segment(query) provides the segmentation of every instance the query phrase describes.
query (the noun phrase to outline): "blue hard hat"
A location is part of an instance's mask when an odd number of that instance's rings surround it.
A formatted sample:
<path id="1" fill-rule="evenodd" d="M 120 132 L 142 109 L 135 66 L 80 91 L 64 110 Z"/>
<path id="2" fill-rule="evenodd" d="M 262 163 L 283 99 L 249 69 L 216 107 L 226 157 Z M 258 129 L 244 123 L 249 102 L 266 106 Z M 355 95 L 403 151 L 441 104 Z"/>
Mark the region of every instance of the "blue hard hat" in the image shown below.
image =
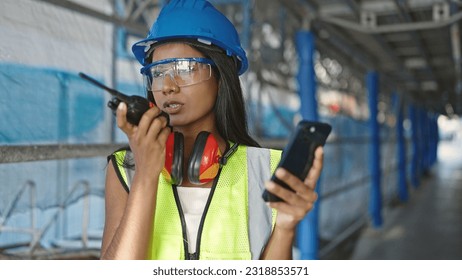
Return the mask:
<path id="1" fill-rule="evenodd" d="M 136 58 L 142 65 L 146 65 L 146 54 L 154 43 L 165 41 L 184 38 L 189 39 L 196 39 L 200 42 L 206 44 L 213 44 L 225 50 L 227 55 L 236 57 L 239 62 L 239 66 L 238 74 L 240 75 L 246 71 L 248 67 L 248 62 L 245 51 L 241 46 L 238 34 L 233 24 L 219 11 L 211 4 L 207 1 L 203 0 L 172 0 L 161 10 L 157 19 L 152 26 L 149 33 L 145 39 L 138 42 L 132 46 L 132 50 Z"/>

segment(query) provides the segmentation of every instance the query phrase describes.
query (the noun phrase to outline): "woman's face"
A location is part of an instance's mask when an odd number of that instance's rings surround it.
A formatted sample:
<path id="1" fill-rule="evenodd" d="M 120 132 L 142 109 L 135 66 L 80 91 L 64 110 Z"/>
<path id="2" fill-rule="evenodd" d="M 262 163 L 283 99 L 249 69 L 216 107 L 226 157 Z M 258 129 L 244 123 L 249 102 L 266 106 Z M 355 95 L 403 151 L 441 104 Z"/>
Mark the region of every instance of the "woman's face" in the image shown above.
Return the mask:
<path id="1" fill-rule="evenodd" d="M 157 105 L 162 110 L 168 113 L 170 117 L 170 125 L 177 128 L 189 126 L 195 126 L 198 130 L 211 129 L 210 125 L 215 126 L 215 115 L 213 111 L 217 96 L 218 90 L 218 83 L 213 73 L 210 79 L 202 81 L 196 84 L 185 86 L 177 86 L 168 74 L 164 79 L 162 89 L 158 91 L 153 92 L 154 98 Z M 179 43 L 167 43 L 156 48 L 153 54 L 152 62 L 170 58 L 204 57 L 201 53 L 187 44 Z"/>

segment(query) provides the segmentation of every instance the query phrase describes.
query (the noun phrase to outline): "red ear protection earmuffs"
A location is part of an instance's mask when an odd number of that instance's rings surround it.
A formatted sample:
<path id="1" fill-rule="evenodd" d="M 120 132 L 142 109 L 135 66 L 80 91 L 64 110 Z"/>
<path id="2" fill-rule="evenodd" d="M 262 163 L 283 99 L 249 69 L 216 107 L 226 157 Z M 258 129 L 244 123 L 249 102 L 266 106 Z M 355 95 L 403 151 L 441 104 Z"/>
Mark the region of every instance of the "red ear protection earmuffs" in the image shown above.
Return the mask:
<path id="1" fill-rule="evenodd" d="M 187 175 L 190 182 L 198 185 L 207 183 L 213 180 L 217 175 L 221 164 L 225 164 L 227 159 L 237 147 L 237 143 L 232 147 L 231 152 L 228 152 L 223 158 L 215 137 L 209 132 L 202 131 L 197 135 L 194 145 L 187 167 Z M 169 182 L 176 185 L 181 184 L 183 172 L 183 156 L 184 150 L 183 135 L 178 132 L 172 132 L 169 136 L 166 145 L 166 154 L 165 165 L 162 173 Z"/>
<path id="2" fill-rule="evenodd" d="M 182 180 L 183 160 L 183 154 L 184 150 L 183 141 L 183 134 L 176 132 L 172 132 L 168 137 L 166 144 L 166 154 L 164 167 L 162 171 L 163 176 L 167 179 L 167 181 L 171 183 L 176 185 L 180 184 Z"/>

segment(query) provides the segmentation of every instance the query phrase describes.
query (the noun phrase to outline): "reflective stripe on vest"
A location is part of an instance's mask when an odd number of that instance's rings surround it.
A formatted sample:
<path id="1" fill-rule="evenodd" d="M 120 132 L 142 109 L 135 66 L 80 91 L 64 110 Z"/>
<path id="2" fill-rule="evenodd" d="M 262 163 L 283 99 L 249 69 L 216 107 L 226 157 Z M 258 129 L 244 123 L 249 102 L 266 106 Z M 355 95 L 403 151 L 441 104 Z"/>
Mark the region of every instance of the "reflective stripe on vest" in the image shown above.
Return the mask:
<path id="1" fill-rule="evenodd" d="M 251 147 L 247 147 L 247 154 L 248 186 L 251 186 L 248 188 L 249 228 L 250 249 L 252 253 L 252 256 L 260 256 L 272 230 L 272 228 L 275 222 L 276 212 L 274 209 L 270 209 L 262 200 L 262 194 L 265 188 L 261 181 L 262 180 L 268 180 L 275 169 L 280 159 L 280 151 L 265 149 Z M 261 168 L 268 165 L 270 161 L 270 168 Z M 267 230 L 269 226 L 271 230 Z"/>
<path id="2" fill-rule="evenodd" d="M 199 259 L 258 259 L 262 252 L 271 234 L 274 225 L 276 212 L 267 207 L 261 196 L 264 189 L 264 182 L 269 179 L 280 158 L 281 151 L 253 147 L 239 146 L 238 150 L 230 157 L 227 163 L 222 169 L 213 187 L 206 208 L 207 214 L 202 217 L 201 226 L 198 233 L 199 249 Z M 159 182 L 154 229 L 150 245 L 149 259 L 186 259 L 186 255 L 184 239 L 185 233 L 182 224 L 181 206 L 174 188 L 160 175 Z M 118 177 L 129 191 L 133 170 L 122 166 L 121 161 L 117 160 Z M 114 154 L 115 159 L 128 158 L 132 156 L 131 152 L 120 151 Z"/>

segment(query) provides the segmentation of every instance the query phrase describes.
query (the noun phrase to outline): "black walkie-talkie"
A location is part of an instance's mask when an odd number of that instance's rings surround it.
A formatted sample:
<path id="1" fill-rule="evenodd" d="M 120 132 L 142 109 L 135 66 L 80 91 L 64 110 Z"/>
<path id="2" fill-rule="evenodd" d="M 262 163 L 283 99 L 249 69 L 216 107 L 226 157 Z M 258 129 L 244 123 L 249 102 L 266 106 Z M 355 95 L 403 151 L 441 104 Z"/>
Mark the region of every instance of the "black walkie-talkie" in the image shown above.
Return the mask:
<path id="1" fill-rule="evenodd" d="M 141 118 L 144 113 L 152 107 L 155 106 L 152 102 L 143 97 L 135 95 L 129 96 L 122 93 L 114 89 L 108 87 L 94 79 L 85 74 L 81 72 L 78 75 L 82 78 L 101 88 L 105 90 L 114 96 L 112 100 L 107 103 L 108 107 L 112 109 L 113 113 L 115 114 L 117 108 L 121 101 L 127 104 L 127 119 L 131 124 L 138 125 Z M 169 123 L 169 115 L 162 111 L 160 115 L 165 116 Z"/>

